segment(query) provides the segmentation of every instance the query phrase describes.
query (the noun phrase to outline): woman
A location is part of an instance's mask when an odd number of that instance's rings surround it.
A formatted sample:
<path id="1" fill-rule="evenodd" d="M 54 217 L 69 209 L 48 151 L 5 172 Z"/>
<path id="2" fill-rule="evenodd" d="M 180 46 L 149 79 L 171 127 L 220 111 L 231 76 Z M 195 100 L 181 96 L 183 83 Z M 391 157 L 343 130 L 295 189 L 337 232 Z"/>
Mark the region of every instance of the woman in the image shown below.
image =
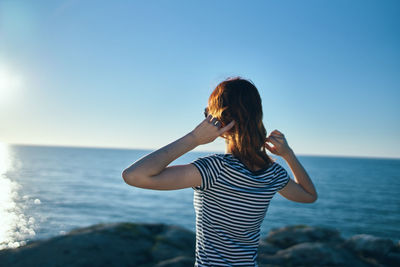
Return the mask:
<path id="1" fill-rule="evenodd" d="M 260 95 L 253 82 L 238 77 L 225 80 L 216 87 L 209 98 L 205 114 L 206 118 L 193 130 L 178 140 L 140 159 L 123 171 L 122 175 L 126 183 L 136 187 L 159 190 L 171 190 L 192 187 L 194 191 L 194 205 L 196 213 L 196 266 L 257 266 L 257 261 L 260 227 L 267 211 L 270 200 L 277 191 L 284 197 L 295 202 L 309 203 L 316 202 L 317 194 L 313 184 L 305 170 L 300 163 L 281 132 L 274 130 L 268 137 L 262 121 L 263 114 Z M 174 160 L 198 146 L 214 141 L 218 136 L 226 139 L 226 153 L 209 155 L 198 159 L 189 164 L 166 167 Z M 294 181 L 290 178 L 286 170 L 267 155 L 266 149 L 286 160 L 294 175 Z"/>

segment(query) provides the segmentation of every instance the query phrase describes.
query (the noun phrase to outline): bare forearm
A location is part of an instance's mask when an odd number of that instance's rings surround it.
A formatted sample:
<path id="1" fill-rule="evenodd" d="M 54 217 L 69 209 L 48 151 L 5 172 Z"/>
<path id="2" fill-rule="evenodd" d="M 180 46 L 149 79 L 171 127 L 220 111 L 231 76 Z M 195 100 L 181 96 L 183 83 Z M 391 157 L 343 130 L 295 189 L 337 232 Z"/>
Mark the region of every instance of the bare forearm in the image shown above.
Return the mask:
<path id="1" fill-rule="evenodd" d="M 188 133 L 188 134 L 173 142 L 145 156 L 138 160 L 129 167 L 123 172 L 130 173 L 134 172 L 139 175 L 148 177 L 153 176 L 158 174 L 166 168 L 170 163 L 184 154 L 192 150 L 198 145 L 192 133 Z"/>
<path id="2" fill-rule="evenodd" d="M 289 153 L 288 153 L 284 156 L 283 157 L 289 166 L 292 171 L 294 175 L 295 181 L 303 187 L 303 189 L 312 195 L 317 196 L 317 193 L 313 184 L 309 176 L 304 168 L 297 158 L 295 154 L 291 149 Z"/>
<path id="3" fill-rule="evenodd" d="M 209 115 L 193 130 L 179 139 L 143 157 L 124 170 L 122 174 L 123 178 L 128 184 L 132 184 L 132 180 L 145 180 L 150 177 L 159 175 L 170 163 L 184 154 L 190 151 L 199 145 L 210 143 L 230 129 L 234 126 L 235 122 L 232 121 L 224 127 L 220 128 L 216 123 L 216 119 Z"/>

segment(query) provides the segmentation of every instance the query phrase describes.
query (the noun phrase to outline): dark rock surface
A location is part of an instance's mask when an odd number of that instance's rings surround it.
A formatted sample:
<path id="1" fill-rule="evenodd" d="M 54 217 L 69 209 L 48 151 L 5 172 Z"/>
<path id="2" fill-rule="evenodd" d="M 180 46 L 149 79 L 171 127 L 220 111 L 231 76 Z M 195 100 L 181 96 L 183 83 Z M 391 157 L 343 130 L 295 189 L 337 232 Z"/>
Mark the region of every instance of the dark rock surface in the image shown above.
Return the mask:
<path id="1" fill-rule="evenodd" d="M 14 249 L 0 250 L 0 266 L 190 266 L 194 265 L 193 253 L 195 249 L 195 233 L 177 226 L 169 226 L 161 224 L 112 223 L 110 224 L 100 224 L 73 230 L 65 235 L 44 240 L 29 242 L 24 246 Z"/>
<path id="2" fill-rule="evenodd" d="M 301 225 L 294 225 L 271 230 L 266 238 L 262 239 L 259 248 L 259 260 L 260 266 L 350 266 L 354 267 L 363 266 L 400 266 L 400 243 L 395 244 L 393 240 L 381 238 L 369 235 L 355 235 L 346 240 L 340 236 L 340 232 L 335 228 Z"/>
<path id="3" fill-rule="evenodd" d="M 28 242 L 25 246 L 14 249 L 0 250 L 0 266 L 134 266 L 181 267 L 194 265 L 195 237 L 194 233 L 181 227 L 173 225 L 155 224 L 112 223 L 108 224 L 99 224 L 88 227 L 75 229 L 65 235 L 42 240 Z M 301 225 L 293 225 L 271 230 L 267 237 L 260 239 L 258 262 L 260 266 L 349 266 L 353 267 L 362 266 L 400 266 L 400 243 L 395 244 L 392 240 L 363 234 L 353 236 L 348 239 L 342 238 L 337 230 L 333 228 Z"/>

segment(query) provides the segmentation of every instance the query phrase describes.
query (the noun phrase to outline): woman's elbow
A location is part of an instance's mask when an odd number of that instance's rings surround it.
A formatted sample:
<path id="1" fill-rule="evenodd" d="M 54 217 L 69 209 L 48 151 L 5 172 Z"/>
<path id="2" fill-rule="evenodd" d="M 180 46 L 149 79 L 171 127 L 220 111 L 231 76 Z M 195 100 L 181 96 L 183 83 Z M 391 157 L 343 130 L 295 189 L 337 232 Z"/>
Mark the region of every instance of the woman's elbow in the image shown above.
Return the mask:
<path id="1" fill-rule="evenodd" d="M 135 181 L 136 179 L 133 173 L 127 169 L 125 169 L 122 173 L 122 177 L 126 184 L 133 186 L 135 186 Z"/>
<path id="2" fill-rule="evenodd" d="M 318 197 L 317 193 L 316 193 L 312 195 L 311 196 L 308 202 L 309 203 L 313 203 L 317 201 Z"/>
<path id="3" fill-rule="evenodd" d="M 126 169 L 122 172 L 122 176 L 126 184 L 136 187 L 142 188 L 146 188 L 146 181 L 149 180 L 144 177 L 147 177 L 130 169 Z"/>

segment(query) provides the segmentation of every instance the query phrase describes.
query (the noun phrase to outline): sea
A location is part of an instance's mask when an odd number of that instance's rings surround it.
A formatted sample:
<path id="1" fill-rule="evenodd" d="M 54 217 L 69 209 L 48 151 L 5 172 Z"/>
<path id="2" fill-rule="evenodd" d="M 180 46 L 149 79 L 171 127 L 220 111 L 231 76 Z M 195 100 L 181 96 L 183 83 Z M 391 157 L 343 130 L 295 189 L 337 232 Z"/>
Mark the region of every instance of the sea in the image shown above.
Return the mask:
<path id="1" fill-rule="evenodd" d="M 44 239 L 59 235 L 64 235 L 74 228 L 84 227 L 100 223 L 121 222 L 177 224 L 195 232 L 195 214 L 193 206 L 193 188 L 177 190 L 161 191 L 136 188 L 126 184 L 121 175 L 124 169 L 143 156 L 153 151 L 147 150 L 15 145 L 3 144 L 0 148 L 0 249 L 20 247 L 33 240 Z M 348 238 L 357 234 L 368 234 L 391 239 L 397 242 L 400 240 L 400 159 L 395 159 L 297 155 L 300 161 L 309 174 L 316 188 L 319 198 L 315 203 L 297 203 L 282 197 L 278 192 L 272 199 L 261 228 L 261 237 L 266 236 L 271 229 L 297 224 L 332 227 L 339 230 L 343 238 Z M 187 164 L 200 157 L 220 152 L 189 152 L 170 164 Z M 289 168 L 279 156 L 274 158 L 291 173 Z"/>

